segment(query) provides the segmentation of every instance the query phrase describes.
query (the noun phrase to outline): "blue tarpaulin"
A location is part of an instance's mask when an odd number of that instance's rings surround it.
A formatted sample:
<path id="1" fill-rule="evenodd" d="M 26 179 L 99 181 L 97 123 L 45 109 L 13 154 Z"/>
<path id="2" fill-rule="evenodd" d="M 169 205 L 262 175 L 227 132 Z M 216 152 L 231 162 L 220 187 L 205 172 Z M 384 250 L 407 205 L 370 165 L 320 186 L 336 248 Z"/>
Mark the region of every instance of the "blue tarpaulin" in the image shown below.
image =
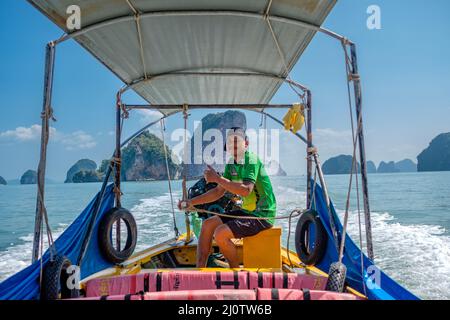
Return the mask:
<path id="1" fill-rule="evenodd" d="M 40 292 L 39 287 L 40 268 L 41 264 L 40 259 L 23 270 L 12 276 L 0 284 L 0 300 L 28 300 L 39 299 Z M 75 264 L 81 250 L 83 237 L 84 239 L 90 219 L 94 213 L 94 209 L 95 203 L 100 194 L 99 192 L 85 209 L 55 242 L 55 245 L 57 254 L 66 256 L 74 264 Z M 114 206 L 114 200 L 113 185 L 111 184 L 106 188 L 94 226 L 92 236 L 86 251 L 81 267 L 81 277 L 82 279 L 94 273 L 114 265 L 104 259 L 102 255 L 99 251 L 98 240 L 98 225 L 101 218 Z M 42 261 L 44 266 L 49 260 L 49 251 L 47 250 L 43 256 Z"/>
<path id="2" fill-rule="evenodd" d="M 363 263 L 361 263 L 361 251 L 347 234 L 345 241 L 345 247 L 343 261 L 347 268 L 347 282 L 349 286 L 364 294 L 371 300 L 417 300 L 418 298 L 400 285 L 375 266 L 373 262 L 363 253 Z M 314 209 L 318 212 L 328 236 L 326 252 L 323 259 L 317 266 L 321 270 L 328 273 L 331 263 L 338 261 L 338 252 L 334 244 L 327 206 L 322 189 L 319 184 L 316 184 L 313 196 Z M 333 204 L 331 202 L 330 206 L 340 240 L 343 228 L 335 211 Z M 314 182 L 312 182 L 312 190 L 314 190 Z"/>

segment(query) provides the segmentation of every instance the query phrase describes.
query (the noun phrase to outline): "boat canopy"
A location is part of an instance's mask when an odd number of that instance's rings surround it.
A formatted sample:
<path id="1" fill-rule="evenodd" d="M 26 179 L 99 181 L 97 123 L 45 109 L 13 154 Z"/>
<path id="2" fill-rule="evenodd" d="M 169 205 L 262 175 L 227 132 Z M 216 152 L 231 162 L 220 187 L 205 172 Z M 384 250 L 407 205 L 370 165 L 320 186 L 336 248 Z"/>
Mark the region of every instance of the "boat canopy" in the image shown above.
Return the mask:
<path id="1" fill-rule="evenodd" d="M 126 84 L 125 90 L 132 89 L 151 105 L 180 105 L 184 104 L 211 105 L 268 104 L 308 45 L 335 4 L 337 0 L 208 0 L 118 0 L 114 1 L 102 0 L 28 0 L 67 33 L 56 43 L 73 38 L 114 73 Z M 66 22 L 70 14 L 66 12 L 72 4 L 80 7 L 81 29 L 70 31 Z M 165 114 L 170 113 L 169 109 L 160 111 Z"/>

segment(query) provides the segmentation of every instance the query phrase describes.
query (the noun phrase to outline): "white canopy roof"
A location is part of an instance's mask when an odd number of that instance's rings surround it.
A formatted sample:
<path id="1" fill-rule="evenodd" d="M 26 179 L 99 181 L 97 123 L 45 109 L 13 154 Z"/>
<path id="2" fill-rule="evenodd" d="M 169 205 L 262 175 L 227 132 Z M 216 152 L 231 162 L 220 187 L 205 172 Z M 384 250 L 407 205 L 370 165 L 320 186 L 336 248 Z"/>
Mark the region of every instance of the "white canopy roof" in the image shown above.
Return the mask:
<path id="1" fill-rule="evenodd" d="M 283 57 L 288 70 L 292 69 L 320 26 L 335 4 L 335 0 L 153 0 L 28 0 L 106 66 L 150 104 L 265 104 L 269 102 L 286 76 L 286 69 L 283 62 Z M 78 5 L 81 10 L 81 30 L 71 31 L 66 28 L 67 8 L 71 5 Z M 276 39 L 272 36 L 267 16 Z"/>

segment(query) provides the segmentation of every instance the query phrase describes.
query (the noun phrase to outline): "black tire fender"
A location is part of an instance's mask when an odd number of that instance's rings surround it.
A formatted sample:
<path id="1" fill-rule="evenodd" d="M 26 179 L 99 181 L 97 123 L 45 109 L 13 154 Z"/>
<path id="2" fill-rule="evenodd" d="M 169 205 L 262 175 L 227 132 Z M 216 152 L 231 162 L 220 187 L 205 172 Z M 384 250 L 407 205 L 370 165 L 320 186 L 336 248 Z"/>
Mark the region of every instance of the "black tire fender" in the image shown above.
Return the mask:
<path id="1" fill-rule="evenodd" d="M 67 282 L 69 275 L 66 270 L 72 265 L 70 260 L 66 256 L 56 255 L 52 261 L 48 261 L 44 268 L 43 272 L 43 276 L 41 292 L 41 300 L 53 300 L 69 298 L 77 296 L 77 289 L 69 289 L 67 286 Z"/>
<path id="2" fill-rule="evenodd" d="M 295 234 L 295 241 L 296 251 L 298 256 L 303 263 L 307 265 L 315 265 L 319 263 L 322 259 L 324 255 L 326 249 L 327 241 L 327 234 L 324 228 L 318 213 L 314 210 L 310 210 L 302 214 L 297 223 Z M 310 224 L 313 224 L 315 237 L 314 242 L 314 247 L 312 251 L 313 252 L 309 252 L 308 246 L 305 242 L 307 233 L 309 229 Z"/>
<path id="3" fill-rule="evenodd" d="M 113 263 L 121 263 L 130 257 L 134 251 L 137 241 L 137 226 L 133 215 L 127 210 L 123 208 L 113 208 L 105 214 L 100 222 L 98 232 L 98 239 L 101 252 L 107 260 Z M 124 221 L 127 231 L 127 240 L 123 250 L 118 251 L 112 243 L 112 239 L 111 235 L 113 226 L 119 219 Z"/>
<path id="4" fill-rule="evenodd" d="M 345 265 L 341 263 L 337 262 L 330 264 L 330 269 L 328 275 L 328 277 L 325 290 L 328 291 L 338 292 L 340 293 L 344 292 L 345 286 L 346 275 L 347 269 Z"/>

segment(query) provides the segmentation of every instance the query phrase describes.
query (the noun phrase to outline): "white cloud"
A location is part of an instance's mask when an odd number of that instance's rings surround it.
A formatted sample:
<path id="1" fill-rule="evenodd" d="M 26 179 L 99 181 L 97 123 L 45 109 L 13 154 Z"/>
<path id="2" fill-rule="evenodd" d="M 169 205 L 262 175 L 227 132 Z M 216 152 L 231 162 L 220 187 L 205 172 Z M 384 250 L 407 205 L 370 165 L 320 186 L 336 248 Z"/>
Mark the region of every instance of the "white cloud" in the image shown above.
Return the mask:
<path id="1" fill-rule="evenodd" d="M 319 156 L 322 163 L 329 158 L 341 154 L 352 154 L 352 139 L 351 130 L 339 130 L 327 128 L 319 128 L 313 131 L 313 143 L 318 149 Z M 283 130 L 280 135 L 280 163 L 283 169 L 292 175 L 297 175 L 306 172 L 306 145 L 291 133 Z M 305 136 L 304 130 L 301 134 Z"/>
<path id="2" fill-rule="evenodd" d="M 62 132 L 55 132 L 54 137 L 55 142 L 61 143 L 67 150 L 88 149 L 95 147 L 97 143 L 92 136 L 88 134 L 83 131 L 78 131 L 68 134 L 60 133 Z"/>
<path id="3" fill-rule="evenodd" d="M 140 109 L 136 111 L 140 118 L 139 120 L 141 124 L 146 125 L 157 120 L 161 118 L 161 116 L 162 116 L 160 112 L 153 110 L 144 110 Z"/>
<path id="4" fill-rule="evenodd" d="M 88 149 L 96 146 L 96 141 L 92 136 L 80 130 L 72 133 L 65 133 L 58 131 L 53 127 L 50 127 L 50 141 L 58 143 L 64 146 L 67 150 Z M 29 127 L 18 127 L 13 130 L 8 130 L 0 133 L 0 140 L 8 142 L 24 142 L 37 141 L 40 139 L 41 131 L 41 125 L 36 124 Z"/>
<path id="5" fill-rule="evenodd" d="M 325 160 L 330 157 L 342 154 L 352 154 L 352 149 L 353 143 L 351 130 L 339 130 L 327 128 L 321 129 L 320 128 L 313 131 L 313 143 L 318 149 L 318 151 L 322 158 Z"/>
<path id="6" fill-rule="evenodd" d="M 4 140 L 9 140 L 22 142 L 23 141 L 31 141 L 36 140 L 40 138 L 41 129 L 40 125 L 35 124 L 30 127 L 17 127 L 16 129 L 12 130 L 8 130 L 4 132 L 0 132 L 0 137 Z"/>
<path id="7" fill-rule="evenodd" d="M 139 119 L 140 124 L 144 126 L 156 121 L 162 117 L 162 115 L 160 112 L 153 110 L 139 109 L 138 111 L 137 109 L 137 114 L 140 118 Z M 160 138 L 162 138 L 161 135 L 161 129 L 159 124 L 156 124 L 147 129 L 149 130 L 148 131 Z"/>

